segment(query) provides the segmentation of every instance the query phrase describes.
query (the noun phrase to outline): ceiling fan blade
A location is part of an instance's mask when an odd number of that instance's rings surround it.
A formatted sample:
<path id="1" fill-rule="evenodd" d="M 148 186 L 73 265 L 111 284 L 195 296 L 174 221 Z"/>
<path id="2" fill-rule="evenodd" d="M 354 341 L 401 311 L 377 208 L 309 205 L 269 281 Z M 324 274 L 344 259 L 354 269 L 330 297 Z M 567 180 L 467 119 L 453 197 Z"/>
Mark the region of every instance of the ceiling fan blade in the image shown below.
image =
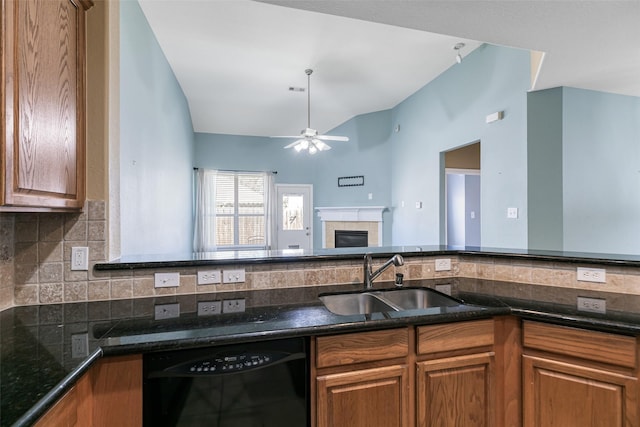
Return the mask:
<path id="1" fill-rule="evenodd" d="M 343 142 L 349 141 L 349 138 L 345 136 L 341 136 L 323 135 L 318 135 L 315 137 L 322 140 L 331 141 L 345 141 Z"/>
<path id="2" fill-rule="evenodd" d="M 300 135 L 295 135 L 297 136 L 270 136 L 270 138 L 300 138 Z"/>

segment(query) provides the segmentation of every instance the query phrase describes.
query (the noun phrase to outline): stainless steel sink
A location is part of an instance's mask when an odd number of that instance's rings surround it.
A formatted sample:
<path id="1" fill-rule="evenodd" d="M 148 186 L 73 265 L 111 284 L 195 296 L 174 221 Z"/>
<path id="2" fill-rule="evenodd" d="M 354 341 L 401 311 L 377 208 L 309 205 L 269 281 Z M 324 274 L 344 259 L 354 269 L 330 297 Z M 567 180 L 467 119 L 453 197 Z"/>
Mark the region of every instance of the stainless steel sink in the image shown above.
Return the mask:
<path id="1" fill-rule="evenodd" d="M 422 309 L 436 307 L 448 307 L 460 305 L 458 301 L 443 294 L 424 288 L 403 288 L 403 289 L 384 291 L 382 293 L 383 300 L 390 302 L 395 305 L 401 307 L 405 310 L 416 309 Z"/>
<path id="2" fill-rule="evenodd" d="M 383 312 L 396 311 L 394 308 L 384 302 L 374 294 L 369 292 L 361 292 L 359 293 L 335 294 L 320 296 L 320 299 L 328 310 L 335 314 L 343 315 L 364 314 Z"/>
<path id="3" fill-rule="evenodd" d="M 460 302 L 450 297 L 427 288 L 400 288 L 397 289 L 321 295 L 320 299 L 328 310 L 335 314 L 342 315 L 367 314 L 373 313 L 422 309 L 437 307 L 445 307 L 458 306 Z"/>

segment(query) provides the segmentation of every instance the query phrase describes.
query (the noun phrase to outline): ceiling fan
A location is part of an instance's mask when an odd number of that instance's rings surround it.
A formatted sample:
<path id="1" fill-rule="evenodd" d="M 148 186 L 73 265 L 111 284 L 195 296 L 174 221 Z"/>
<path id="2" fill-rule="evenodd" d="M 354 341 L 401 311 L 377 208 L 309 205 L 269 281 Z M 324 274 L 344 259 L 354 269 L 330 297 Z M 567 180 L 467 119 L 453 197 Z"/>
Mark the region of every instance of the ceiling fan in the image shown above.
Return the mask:
<path id="1" fill-rule="evenodd" d="M 325 151 L 331 149 L 331 147 L 323 141 L 348 141 L 349 137 L 343 136 L 319 135 L 317 130 L 311 128 L 310 121 L 310 77 L 313 72 L 313 69 L 306 69 L 305 72 L 307 76 L 308 83 L 307 92 L 307 105 L 308 109 L 307 122 L 307 127 L 301 133 L 301 135 L 293 136 L 275 136 L 272 138 L 297 138 L 297 140 L 285 146 L 284 149 L 293 148 L 298 152 L 305 150 L 308 150 L 309 154 L 314 154 L 319 151 Z"/>

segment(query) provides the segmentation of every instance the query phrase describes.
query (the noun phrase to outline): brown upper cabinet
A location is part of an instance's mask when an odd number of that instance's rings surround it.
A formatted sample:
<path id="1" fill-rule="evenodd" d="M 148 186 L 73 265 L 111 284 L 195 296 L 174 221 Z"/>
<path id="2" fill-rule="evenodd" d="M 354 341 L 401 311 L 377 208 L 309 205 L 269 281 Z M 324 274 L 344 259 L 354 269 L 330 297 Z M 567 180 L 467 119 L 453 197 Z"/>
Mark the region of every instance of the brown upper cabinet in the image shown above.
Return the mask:
<path id="1" fill-rule="evenodd" d="M 0 38 L 2 84 L 1 105 L 1 139 L 0 210 L 28 211 L 33 210 L 78 210 L 83 207 L 85 198 L 85 13 L 93 4 L 93 0 L 0 0 L 3 9 Z"/>

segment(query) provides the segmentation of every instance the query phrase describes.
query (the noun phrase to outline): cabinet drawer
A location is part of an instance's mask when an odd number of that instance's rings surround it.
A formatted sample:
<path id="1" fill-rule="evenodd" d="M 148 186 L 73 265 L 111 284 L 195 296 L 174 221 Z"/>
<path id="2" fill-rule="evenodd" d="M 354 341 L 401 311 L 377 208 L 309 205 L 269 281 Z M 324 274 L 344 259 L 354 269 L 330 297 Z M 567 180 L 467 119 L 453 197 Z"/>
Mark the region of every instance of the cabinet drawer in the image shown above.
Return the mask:
<path id="1" fill-rule="evenodd" d="M 547 324 L 529 321 L 525 321 L 523 326 L 524 336 L 524 346 L 528 348 L 537 349 L 559 354 L 631 368 L 636 367 L 636 342 L 635 338 L 615 334 Z"/>
<path id="2" fill-rule="evenodd" d="M 418 336 L 417 350 L 418 354 L 426 354 L 465 349 L 478 347 L 491 346 L 494 344 L 494 323 L 493 319 L 488 319 L 484 320 L 471 321 L 434 325 L 422 326 L 417 329 L 417 338 Z"/>
<path id="3" fill-rule="evenodd" d="M 408 353 L 409 342 L 407 329 L 387 330 L 356 333 L 323 337 L 318 337 L 316 343 L 316 361 L 318 368 L 389 359 L 400 357 L 406 357 Z"/>

